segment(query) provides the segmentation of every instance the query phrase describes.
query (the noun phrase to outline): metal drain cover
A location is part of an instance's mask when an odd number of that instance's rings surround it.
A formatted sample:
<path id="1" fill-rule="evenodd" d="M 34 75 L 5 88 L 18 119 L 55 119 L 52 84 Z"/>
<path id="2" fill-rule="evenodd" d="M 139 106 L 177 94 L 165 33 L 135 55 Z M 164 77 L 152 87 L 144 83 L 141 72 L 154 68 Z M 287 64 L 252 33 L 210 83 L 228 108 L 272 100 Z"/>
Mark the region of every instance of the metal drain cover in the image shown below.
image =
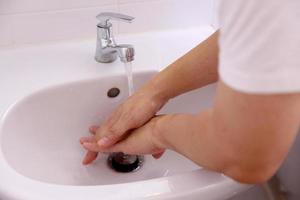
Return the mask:
<path id="1" fill-rule="evenodd" d="M 144 157 L 143 156 L 133 155 L 129 155 L 122 153 L 113 153 L 109 155 L 108 160 L 108 165 L 114 170 L 118 172 L 126 173 L 131 172 L 138 171 L 136 170 L 140 169 L 144 161 Z"/>

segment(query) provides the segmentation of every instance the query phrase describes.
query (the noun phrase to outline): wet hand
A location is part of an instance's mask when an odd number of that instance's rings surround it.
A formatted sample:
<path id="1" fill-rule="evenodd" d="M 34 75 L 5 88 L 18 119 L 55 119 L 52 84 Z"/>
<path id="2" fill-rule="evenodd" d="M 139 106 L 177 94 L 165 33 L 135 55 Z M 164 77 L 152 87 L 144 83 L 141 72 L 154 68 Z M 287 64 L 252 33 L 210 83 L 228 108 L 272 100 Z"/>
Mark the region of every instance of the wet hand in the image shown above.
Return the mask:
<path id="1" fill-rule="evenodd" d="M 97 127 L 91 127 L 90 130 L 95 136 L 81 138 L 81 143 L 85 140 L 90 140 L 104 148 L 108 148 L 112 146 L 122 139 L 124 139 L 131 130 L 138 128 L 142 126 L 148 121 L 155 116 L 155 115 L 166 102 L 163 98 L 158 97 L 158 95 L 154 94 L 153 89 L 149 86 L 142 89 L 129 98 L 129 99 L 117 108 L 113 113 L 101 126 Z M 88 151 L 83 161 L 83 164 L 88 164 L 94 161 L 98 154 L 92 151 Z"/>
<path id="2" fill-rule="evenodd" d="M 154 158 L 158 159 L 164 154 L 165 148 L 158 138 L 155 133 L 155 126 L 157 121 L 161 117 L 156 117 L 151 120 L 143 126 L 128 133 L 127 137 L 115 144 L 109 147 L 106 147 L 99 145 L 95 136 L 95 135 L 88 137 L 81 138 L 81 143 L 84 148 L 89 151 L 84 160 L 84 164 L 87 164 L 93 161 L 97 156 L 98 152 L 107 153 L 118 152 L 122 152 L 126 154 L 136 155 L 152 154 Z M 90 127 L 90 131 L 95 134 L 98 127 Z"/>

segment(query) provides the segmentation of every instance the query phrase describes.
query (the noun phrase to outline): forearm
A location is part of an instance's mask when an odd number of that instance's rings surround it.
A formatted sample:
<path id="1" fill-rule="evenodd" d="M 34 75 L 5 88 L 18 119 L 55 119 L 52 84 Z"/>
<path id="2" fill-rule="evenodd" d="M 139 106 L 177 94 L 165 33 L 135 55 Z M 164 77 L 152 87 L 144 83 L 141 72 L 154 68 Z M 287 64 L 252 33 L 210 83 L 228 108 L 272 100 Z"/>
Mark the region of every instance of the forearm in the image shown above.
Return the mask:
<path id="1" fill-rule="evenodd" d="M 183 93 L 187 92 L 191 90 L 205 86 L 218 80 L 217 65 L 218 67 L 218 32 L 216 32 L 203 42 L 179 59 L 165 69 L 156 76 L 149 82 L 147 86 L 151 88 L 161 97 L 168 100 Z"/>
<path id="2" fill-rule="evenodd" d="M 300 121 L 300 94 L 270 95 L 251 95 L 238 92 L 233 90 L 225 85 L 221 82 L 219 85 L 214 106 L 205 112 L 194 115 L 179 114 L 171 115 L 167 115 L 159 119 L 153 132 L 159 146 L 171 149 L 184 155 L 198 164 L 209 169 L 221 172 L 239 181 L 247 183 L 255 183 L 265 181 L 275 173 L 283 160 L 292 144 L 298 130 Z"/>
<path id="3" fill-rule="evenodd" d="M 203 167 L 216 171 L 223 171 L 225 158 L 224 152 L 219 144 L 221 142 L 220 139 L 214 137 L 213 133 L 211 132 L 212 116 L 212 110 L 208 110 L 198 115 L 194 114 L 178 114 L 166 115 L 162 117 L 157 121 L 155 131 L 153 132 L 154 136 L 157 140 L 156 141 L 159 146 L 175 151 L 183 155 L 193 161 L 197 164 Z"/>

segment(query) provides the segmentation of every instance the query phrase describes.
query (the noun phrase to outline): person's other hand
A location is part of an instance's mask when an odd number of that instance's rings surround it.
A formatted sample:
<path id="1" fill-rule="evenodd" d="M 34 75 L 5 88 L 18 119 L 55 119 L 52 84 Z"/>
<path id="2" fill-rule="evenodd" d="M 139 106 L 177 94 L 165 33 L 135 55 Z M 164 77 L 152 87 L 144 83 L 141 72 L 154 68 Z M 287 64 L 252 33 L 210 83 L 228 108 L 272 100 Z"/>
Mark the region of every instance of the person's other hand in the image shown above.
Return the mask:
<path id="1" fill-rule="evenodd" d="M 134 95 L 128 98 L 128 100 L 118 107 L 106 121 L 99 127 L 93 126 L 90 128 L 90 132 L 95 133 L 95 136 L 87 137 L 82 137 L 80 141 L 83 145 L 84 142 L 90 142 L 97 143 L 100 147 L 105 148 L 111 147 L 113 145 L 124 138 L 127 134 L 131 130 L 141 127 L 143 125 L 153 117 L 167 101 L 155 93 L 155 90 L 149 86 L 148 86 L 135 93 Z M 94 161 L 98 155 L 97 152 L 89 151 L 86 155 L 83 161 L 83 164 L 88 164 Z M 154 154 L 154 157 L 157 157 L 157 154 Z"/>

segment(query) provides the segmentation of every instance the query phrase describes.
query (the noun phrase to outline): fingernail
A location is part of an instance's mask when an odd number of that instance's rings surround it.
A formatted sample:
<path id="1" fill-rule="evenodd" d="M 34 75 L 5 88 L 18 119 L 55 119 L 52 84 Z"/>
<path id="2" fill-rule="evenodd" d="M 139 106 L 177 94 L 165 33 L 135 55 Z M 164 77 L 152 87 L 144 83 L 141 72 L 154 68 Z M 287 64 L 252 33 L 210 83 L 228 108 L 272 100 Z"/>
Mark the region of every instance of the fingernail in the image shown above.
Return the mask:
<path id="1" fill-rule="evenodd" d="M 109 142 L 109 138 L 108 137 L 104 137 L 102 138 L 98 141 L 98 145 L 101 146 L 106 146 Z"/>

